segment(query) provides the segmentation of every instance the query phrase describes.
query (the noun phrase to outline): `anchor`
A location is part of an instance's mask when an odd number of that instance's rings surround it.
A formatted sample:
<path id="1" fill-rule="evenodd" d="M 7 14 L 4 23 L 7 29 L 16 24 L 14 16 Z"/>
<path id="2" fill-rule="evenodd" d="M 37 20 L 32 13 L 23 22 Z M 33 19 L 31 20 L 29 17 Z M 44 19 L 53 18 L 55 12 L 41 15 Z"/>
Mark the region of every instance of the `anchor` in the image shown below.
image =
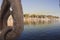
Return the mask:
<path id="1" fill-rule="evenodd" d="M 23 18 L 23 12 L 22 7 L 21 0 L 3 0 L 2 6 L 1 7 L 0 20 L 0 40 L 17 40 L 15 38 L 20 36 L 24 29 Z M 13 26 L 11 27 L 10 25 L 8 28 L 7 23 L 7 21 L 10 15 L 12 15 L 13 19 Z M 9 9 L 12 8 L 12 11 Z"/>

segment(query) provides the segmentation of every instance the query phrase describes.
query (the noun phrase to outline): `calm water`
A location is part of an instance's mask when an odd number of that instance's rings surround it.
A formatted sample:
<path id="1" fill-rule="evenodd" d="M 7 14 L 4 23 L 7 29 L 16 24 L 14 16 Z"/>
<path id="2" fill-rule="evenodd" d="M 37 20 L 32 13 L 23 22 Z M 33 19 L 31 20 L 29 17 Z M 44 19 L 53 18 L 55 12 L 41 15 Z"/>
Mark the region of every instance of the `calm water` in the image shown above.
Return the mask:
<path id="1" fill-rule="evenodd" d="M 21 37 L 18 38 L 18 40 L 60 40 L 60 23 L 53 23 L 55 24 L 52 23 L 50 24 L 37 24 L 39 25 L 35 24 L 36 25 L 32 24 L 28 25 L 29 24 L 25 25 L 24 26 L 24 30 L 21 36 Z"/>

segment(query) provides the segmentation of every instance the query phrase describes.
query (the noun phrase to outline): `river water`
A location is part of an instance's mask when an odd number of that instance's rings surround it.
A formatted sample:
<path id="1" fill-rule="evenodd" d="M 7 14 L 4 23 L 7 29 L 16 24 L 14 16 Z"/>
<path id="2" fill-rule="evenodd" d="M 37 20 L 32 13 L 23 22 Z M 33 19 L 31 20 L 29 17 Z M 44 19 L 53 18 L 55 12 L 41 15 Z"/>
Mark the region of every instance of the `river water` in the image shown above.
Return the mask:
<path id="1" fill-rule="evenodd" d="M 18 40 L 60 40 L 60 23 L 51 23 L 47 24 L 31 24 L 27 25 L 29 24 L 24 25 L 24 30 L 21 35 L 22 36 L 17 39 Z"/>

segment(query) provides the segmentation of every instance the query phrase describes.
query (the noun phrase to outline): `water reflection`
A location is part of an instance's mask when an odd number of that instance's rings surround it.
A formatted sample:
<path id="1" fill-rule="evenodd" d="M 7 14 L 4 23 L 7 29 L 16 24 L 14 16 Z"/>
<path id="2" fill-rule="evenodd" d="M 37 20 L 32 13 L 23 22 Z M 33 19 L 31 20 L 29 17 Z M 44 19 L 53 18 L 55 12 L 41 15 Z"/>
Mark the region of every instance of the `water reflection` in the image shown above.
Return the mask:
<path id="1" fill-rule="evenodd" d="M 60 30 L 59 32 L 60 28 L 60 23 L 56 22 L 50 22 L 52 21 L 46 22 L 42 21 L 44 22 L 36 22 L 38 23 L 32 22 L 31 24 L 31 22 L 26 24 L 24 27 L 24 30 L 21 36 L 21 37 L 18 38 L 18 40 L 60 40 Z M 38 26 L 38 24 L 39 24 L 39 25 Z"/>
<path id="2" fill-rule="evenodd" d="M 29 25 L 34 24 L 32 25 L 37 25 L 40 24 L 38 25 L 44 24 L 42 25 L 49 24 L 53 24 L 58 22 L 60 21 L 40 21 L 34 22 L 36 21 L 32 21 L 28 22 L 30 21 L 25 21 L 24 24 L 27 25 L 25 24 Z"/>

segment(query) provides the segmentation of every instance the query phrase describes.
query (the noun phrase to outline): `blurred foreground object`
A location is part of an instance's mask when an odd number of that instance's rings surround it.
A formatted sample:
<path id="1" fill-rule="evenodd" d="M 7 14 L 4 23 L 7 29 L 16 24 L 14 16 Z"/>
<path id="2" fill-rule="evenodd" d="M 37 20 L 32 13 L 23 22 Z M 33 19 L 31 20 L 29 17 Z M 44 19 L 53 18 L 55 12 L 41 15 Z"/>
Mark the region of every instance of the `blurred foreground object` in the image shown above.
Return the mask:
<path id="1" fill-rule="evenodd" d="M 22 9 L 21 0 L 3 0 L 3 2 L 1 7 L 0 20 L 0 40 L 15 40 L 16 37 L 20 36 L 24 28 L 23 25 L 24 27 L 23 20 L 23 13 Z M 13 19 L 13 26 L 12 27 L 7 25 L 7 21 L 10 15 L 12 15 Z M 12 10 L 10 10 L 11 7 Z"/>

